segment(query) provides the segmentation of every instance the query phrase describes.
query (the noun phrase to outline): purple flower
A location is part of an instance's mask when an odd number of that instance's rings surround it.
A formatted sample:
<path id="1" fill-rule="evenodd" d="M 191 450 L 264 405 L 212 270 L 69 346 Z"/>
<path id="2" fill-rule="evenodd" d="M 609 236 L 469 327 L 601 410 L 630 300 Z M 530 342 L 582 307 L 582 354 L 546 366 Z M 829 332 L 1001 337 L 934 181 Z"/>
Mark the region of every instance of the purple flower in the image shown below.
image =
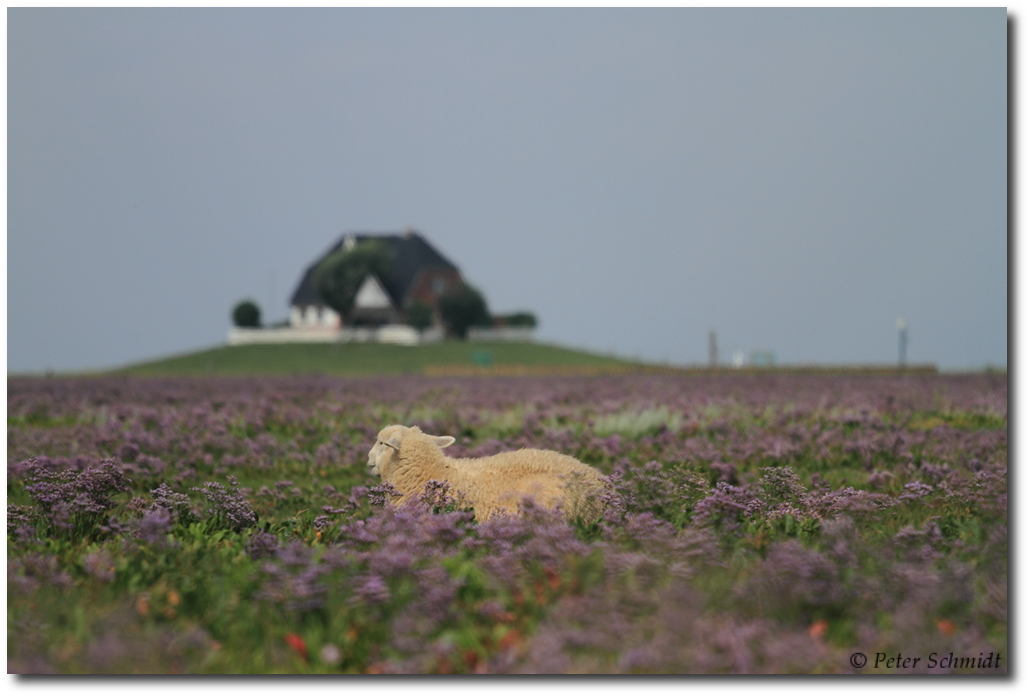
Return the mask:
<path id="1" fill-rule="evenodd" d="M 694 508 L 694 523 L 698 525 L 719 528 L 727 530 L 734 530 L 738 528 L 741 521 L 745 516 L 753 512 L 755 499 L 749 494 L 745 488 L 733 486 L 719 481 L 709 495 L 701 499 Z"/>
<path id="2" fill-rule="evenodd" d="M 102 583 L 107 583 L 115 579 L 115 569 L 113 560 L 110 554 L 105 550 L 87 553 L 83 558 L 83 566 L 88 574 Z"/>
<path id="3" fill-rule="evenodd" d="M 918 500 L 928 495 L 933 492 L 933 487 L 922 482 L 914 481 L 904 485 L 905 493 L 898 497 L 898 501 L 913 500 Z"/>
<path id="4" fill-rule="evenodd" d="M 164 546 L 167 542 L 167 536 L 172 526 L 173 520 L 172 513 L 167 509 L 158 507 L 145 514 L 138 524 L 137 532 L 140 538 L 150 544 Z"/>
<path id="5" fill-rule="evenodd" d="M 341 455 L 338 449 L 332 443 L 324 443 L 318 446 L 314 454 L 314 461 L 317 466 L 325 467 L 338 465 L 341 461 Z"/>
<path id="6" fill-rule="evenodd" d="M 119 448 L 118 453 L 119 458 L 124 462 L 134 462 L 140 453 L 140 447 L 135 443 L 127 443 Z"/>
<path id="7" fill-rule="evenodd" d="M 88 466 L 80 472 L 69 470 L 59 470 L 36 462 L 28 468 L 29 480 L 25 488 L 36 503 L 50 527 L 55 530 L 89 532 L 102 522 L 104 514 L 115 506 L 110 496 L 129 489 L 129 481 L 113 460 L 108 459 L 95 466 Z"/>
<path id="8" fill-rule="evenodd" d="M 275 556 L 276 552 L 279 547 L 279 541 L 278 537 L 267 532 L 260 531 L 253 534 L 249 539 L 245 546 L 247 552 L 251 559 L 256 560 Z"/>
<path id="9" fill-rule="evenodd" d="M 167 484 L 162 483 L 155 489 L 151 491 L 154 507 L 159 507 L 165 509 L 174 517 L 182 522 L 189 522 L 195 517 L 189 497 L 184 494 L 174 492 Z"/>
<path id="10" fill-rule="evenodd" d="M 360 544 L 370 544 L 378 541 L 377 531 L 371 526 L 367 525 L 365 520 L 355 520 L 340 527 L 340 535 L 342 540 Z"/>
<path id="11" fill-rule="evenodd" d="M 759 489 L 764 499 L 767 504 L 797 504 L 806 491 L 797 474 L 789 467 L 775 467 L 773 468 L 760 468 L 762 473 L 759 483 Z"/>
<path id="12" fill-rule="evenodd" d="M 276 550 L 274 561 L 265 563 L 262 567 L 264 579 L 261 587 L 255 596 L 259 599 L 269 601 L 290 611 L 301 612 L 312 610 L 324 606 L 327 589 L 321 578 L 324 572 L 314 560 L 310 548 L 296 540 Z"/>
<path id="13" fill-rule="evenodd" d="M 14 577 L 28 580 L 17 582 L 24 588 L 34 588 L 40 585 L 51 586 L 61 589 L 71 588 L 74 584 L 70 575 L 60 569 L 59 559 L 55 556 L 38 553 L 31 553 L 18 560 L 10 560 L 8 566 L 8 578 Z"/>
<path id="14" fill-rule="evenodd" d="M 709 466 L 713 471 L 717 473 L 717 481 L 726 483 L 730 485 L 738 485 L 738 480 L 737 469 L 735 465 L 723 462 L 712 462 Z"/>
<path id="15" fill-rule="evenodd" d="M 806 549 L 796 540 L 772 543 L 766 559 L 739 591 L 740 602 L 764 604 L 787 612 L 798 606 L 804 610 L 828 606 L 843 599 L 847 589 L 840 583 L 836 565 L 819 551 Z"/>
<path id="16" fill-rule="evenodd" d="M 876 470 L 867 478 L 867 484 L 874 489 L 881 489 L 893 479 L 893 473 L 886 471 Z"/>
<path id="17" fill-rule="evenodd" d="M 369 574 L 359 580 L 354 589 L 354 596 L 366 604 L 375 605 L 386 603 L 390 598 L 390 590 L 379 574 Z"/>
<path id="18" fill-rule="evenodd" d="M 422 492 L 419 497 L 419 500 L 430 508 L 437 511 L 445 509 L 455 503 L 455 499 L 450 494 L 450 485 L 448 482 L 431 479 L 425 485 Z"/>
<path id="19" fill-rule="evenodd" d="M 35 520 L 35 510 L 31 507 L 8 504 L 7 513 L 7 529 L 8 533 L 16 538 L 30 538 L 34 536 L 35 532 L 34 524 Z"/>
<path id="20" fill-rule="evenodd" d="M 202 487 L 192 489 L 201 493 L 209 503 L 208 515 L 214 518 L 227 528 L 233 531 L 240 531 L 257 523 L 257 519 L 251 508 L 249 503 L 240 492 L 235 476 L 229 476 L 231 488 L 227 489 L 220 484 L 213 482 L 208 482 Z"/>
<path id="21" fill-rule="evenodd" d="M 910 525 L 903 527 L 894 537 L 894 545 L 908 560 L 932 562 L 943 556 L 939 549 L 943 541 L 942 535 L 936 519 L 930 519 L 923 529 L 916 529 Z"/>
<path id="22" fill-rule="evenodd" d="M 368 500 L 373 507 L 382 507 L 390 500 L 395 497 L 400 496 L 400 492 L 396 490 L 394 486 L 388 482 L 384 482 L 368 489 Z"/>
<path id="23" fill-rule="evenodd" d="M 352 489 L 347 502 L 347 508 L 350 510 L 356 510 L 361 506 L 361 502 L 368 496 L 368 487 L 361 486 L 357 486 Z M 368 499 L 371 503 L 371 498 Z"/>

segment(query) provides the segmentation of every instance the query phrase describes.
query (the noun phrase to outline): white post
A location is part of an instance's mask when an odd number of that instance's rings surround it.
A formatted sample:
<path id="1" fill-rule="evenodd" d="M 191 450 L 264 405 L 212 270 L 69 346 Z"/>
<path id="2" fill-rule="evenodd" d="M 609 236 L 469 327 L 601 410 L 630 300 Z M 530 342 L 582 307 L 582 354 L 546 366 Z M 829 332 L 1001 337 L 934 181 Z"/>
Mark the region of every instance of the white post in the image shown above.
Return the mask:
<path id="1" fill-rule="evenodd" d="M 907 336 L 907 320 L 904 318 L 898 318 L 897 325 L 899 332 L 899 367 L 904 368 L 906 364 Z"/>

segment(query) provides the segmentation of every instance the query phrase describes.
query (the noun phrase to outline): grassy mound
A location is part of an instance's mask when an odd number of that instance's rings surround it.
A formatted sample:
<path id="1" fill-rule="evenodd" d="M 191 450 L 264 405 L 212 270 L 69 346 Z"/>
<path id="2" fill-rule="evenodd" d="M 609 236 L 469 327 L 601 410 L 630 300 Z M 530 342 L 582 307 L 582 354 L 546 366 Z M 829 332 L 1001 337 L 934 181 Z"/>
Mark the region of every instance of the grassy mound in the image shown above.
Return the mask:
<path id="1" fill-rule="evenodd" d="M 550 345 L 522 343 L 471 343 L 454 341 L 413 347 L 387 344 L 325 344 L 224 346 L 139 364 L 112 371 L 113 374 L 136 376 L 241 375 L 297 375 L 301 374 L 358 375 L 420 373 L 451 373 L 465 371 L 536 371 L 552 368 L 556 371 L 580 370 L 629 369 L 641 364 Z"/>

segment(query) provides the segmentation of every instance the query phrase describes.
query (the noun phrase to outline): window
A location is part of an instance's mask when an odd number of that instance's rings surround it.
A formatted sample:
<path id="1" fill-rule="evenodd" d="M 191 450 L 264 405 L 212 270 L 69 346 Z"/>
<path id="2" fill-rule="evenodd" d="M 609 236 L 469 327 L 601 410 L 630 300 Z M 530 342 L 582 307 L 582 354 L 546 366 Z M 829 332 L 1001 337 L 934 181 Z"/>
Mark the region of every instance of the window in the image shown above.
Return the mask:
<path id="1" fill-rule="evenodd" d="M 446 289 L 446 282 L 444 278 L 438 277 L 434 277 L 431 283 L 431 288 L 433 295 L 437 296 L 441 296 Z"/>

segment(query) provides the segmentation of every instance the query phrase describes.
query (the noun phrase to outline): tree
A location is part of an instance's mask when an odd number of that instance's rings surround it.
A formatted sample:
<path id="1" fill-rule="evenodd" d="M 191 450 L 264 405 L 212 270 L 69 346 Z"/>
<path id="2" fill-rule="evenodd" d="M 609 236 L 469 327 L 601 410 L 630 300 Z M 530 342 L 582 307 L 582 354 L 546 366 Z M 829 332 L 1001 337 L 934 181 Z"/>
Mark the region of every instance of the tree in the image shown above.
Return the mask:
<path id="1" fill-rule="evenodd" d="M 505 322 L 507 326 L 518 327 L 526 327 L 535 328 L 537 325 L 537 320 L 534 314 L 530 312 L 523 311 L 510 314 L 505 317 Z"/>
<path id="2" fill-rule="evenodd" d="M 407 311 L 407 324 L 422 332 L 433 324 L 433 314 L 432 307 L 423 301 L 415 300 L 409 304 Z"/>
<path id="3" fill-rule="evenodd" d="M 330 255 L 321 263 L 316 271 L 315 280 L 316 290 L 325 303 L 335 310 L 344 320 L 349 320 L 357 291 L 368 274 L 373 273 L 384 283 L 389 280 L 392 268 L 393 256 L 391 249 L 382 241 L 373 239 L 358 243 L 349 249 L 342 249 Z"/>
<path id="4" fill-rule="evenodd" d="M 252 300 L 243 300 L 236 305 L 232 312 L 232 319 L 235 326 L 240 327 L 261 327 L 260 309 Z"/>
<path id="5" fill-rule="evenodd" d="M 448 290 L 439 300 L 440 313 L 450 333 L 463 339 L 467 336 L 468 328 L 474 326 L 492 326 L 492 321 L 485 300 L 479 291 L 466 283 L 461 283 Z"/>

